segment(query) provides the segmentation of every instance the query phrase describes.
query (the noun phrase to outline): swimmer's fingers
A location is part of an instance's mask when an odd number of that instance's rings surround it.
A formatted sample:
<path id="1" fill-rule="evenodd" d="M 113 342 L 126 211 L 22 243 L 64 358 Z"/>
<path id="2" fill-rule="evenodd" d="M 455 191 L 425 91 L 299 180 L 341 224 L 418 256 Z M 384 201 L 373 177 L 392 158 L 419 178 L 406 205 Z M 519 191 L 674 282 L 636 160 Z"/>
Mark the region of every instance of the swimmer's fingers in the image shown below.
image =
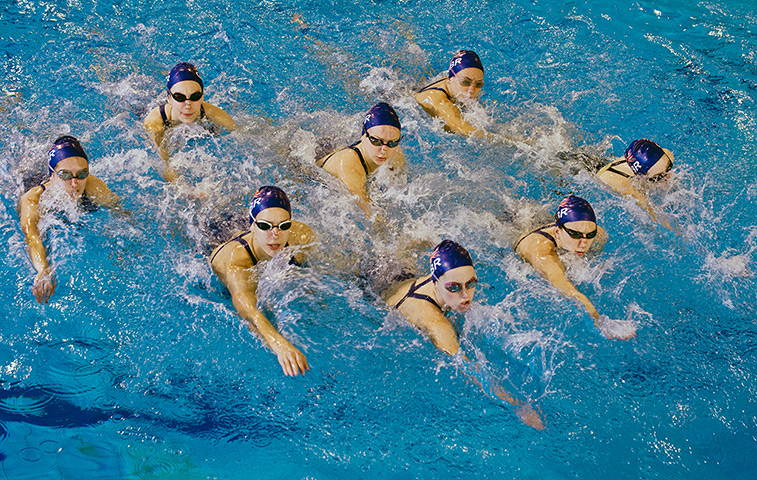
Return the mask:
<path id="1" fill-rule="evenodd" d="M 520 420 L 527 425 L 538 430 L 544 429 L 545 427 L 543 420 L 539 412 L 529 405 L 525 405 L 518 409 L 516 413 Z"/>
<path id="2" fill-rule="evenodd" d="M 39 304 L 48 303 L 49 299 L 55 291 L 57 285 L 54 274 L 49 267 L 48 268 L 37 274 L 32 287 L 32 292 Z"/>
<path id="3" fill-rule="evenodd" d="M 276 354 L 283 371 L 286 376 L 298 376 L 300 373 L 304 375 L 306 370 L 310 370 L 306 358 L 302 352 L 289 343 L 287 346 L 283 346 L 282 350 Z"/>

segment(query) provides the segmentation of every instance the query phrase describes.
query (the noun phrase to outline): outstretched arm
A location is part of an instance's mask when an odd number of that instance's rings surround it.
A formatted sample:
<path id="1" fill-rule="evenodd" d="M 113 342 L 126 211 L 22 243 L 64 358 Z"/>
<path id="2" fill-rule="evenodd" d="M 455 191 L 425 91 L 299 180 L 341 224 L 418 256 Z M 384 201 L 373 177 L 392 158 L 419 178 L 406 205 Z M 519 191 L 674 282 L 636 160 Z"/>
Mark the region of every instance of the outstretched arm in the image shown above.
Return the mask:
<path id="1" fill-rule="evenodd" d="M 42 187 L 35 187 L 22 196 L 18 205 L 21 227 L 27 246 L 27 253 L 37 273 L 32 286 L 32 292 L 39 304 L 48 303 L 49 299 L 56 289 L 56 282 L 53 269 L 49 265 L 45 248 L 38 228 L 39 216 L 38 205 Z"/>
<path id="2" fill-rule="evenodd" d="M 518 408 L 515 413 L 521 421 L 527 425 L 540 431 L 545 428 L 541 413 L 535 409 L 529 404 L 517 399 L 507 392 L 499 382 L 484 372 L 479 364 L 472 361 L 463 356 L 463 371 L 467 377 L 483 391 L 488 397 L 495 397 Z"/>
<path id="3" fill-rule="evenodd" d="M 173 182 L 178 176 L 175 170 L 170 166 L 169 161 L 170 156 L 164 145 L 164 138 L 165 130 L 159 108 L 155 107 L 148 115 L 143 122 L 149 137 L 154 141 L 159 150 L 160 157 L 164 164 L 162 175 L 165 181 L 169 182 Z"/>
<path id="4" fill-rule="evenodd" d="M 248 322 L 248 328 L 259 335 L 268 346 L 272 349 L 278 360 L 285 375 L 294 377 L 310 369 L 303 353 L 282 336 L 264 315 L 257 308 L 256 284 L 251 280 L 249 270 L 232 265 L 223 279 L 230 291 L 233 303 L 240 316 Z"/>
<path id="5" fill-rule="evenodd" d="M 430 115 L 439 118 L 444 124 L 445 130 L 467 136 L 474 135 L 480 137 L 485 136 L 486 132 L 478 130 L 462 118 L 462 114 L 459 108 L 450 101 L 443 92 L 436 90 L 428 90 L 430 91 L 420 92 L 415 95 L 415 99 L 424 110 Z"/>

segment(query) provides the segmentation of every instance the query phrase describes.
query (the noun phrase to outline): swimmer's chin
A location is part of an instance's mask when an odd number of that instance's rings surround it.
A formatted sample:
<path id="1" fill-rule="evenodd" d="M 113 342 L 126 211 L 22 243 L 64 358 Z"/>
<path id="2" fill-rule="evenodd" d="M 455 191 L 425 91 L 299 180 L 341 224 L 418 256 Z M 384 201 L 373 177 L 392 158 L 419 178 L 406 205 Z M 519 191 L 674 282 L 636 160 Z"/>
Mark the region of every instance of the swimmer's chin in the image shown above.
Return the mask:
<path id="1" fill-rule="evenodd" d="M 454 308 L 452 309 L 459 313 L 465 313 L 470 309 L 471 305 L 471 303 L 467 303 L 465 304 L 461 304 Z"/>
<path id="2" fill-rule="evenodd" d="M 277 254 L 283 247 L 283 245 L 279 244 L 268 244 L 266 245 L 269 255 L 273 256 Z"/>

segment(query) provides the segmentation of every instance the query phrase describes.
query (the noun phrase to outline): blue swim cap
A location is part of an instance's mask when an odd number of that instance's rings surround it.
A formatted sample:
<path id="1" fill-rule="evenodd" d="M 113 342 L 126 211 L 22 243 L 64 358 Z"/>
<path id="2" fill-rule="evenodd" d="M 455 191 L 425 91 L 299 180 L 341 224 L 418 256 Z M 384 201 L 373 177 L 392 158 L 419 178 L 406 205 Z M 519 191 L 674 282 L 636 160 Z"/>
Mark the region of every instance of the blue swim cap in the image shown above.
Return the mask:
<path id="1" fill-rule="evenodd" d="M 457 243 L 450 240 L 445 240 L 436 246 L 430 258 L 430 263 L 432 278 L 436 282 L 443 274 L 452 269 L 464 266 L 473 266 L 473 262 L 471 257 L 467 250 Z"/>
<path id="2" fill-rule="evenodd" d="M 262 186 L 254 196 L 251 202 L 249 212 L 250 224 L 252 224 L 259 213 L 264 210 L 270 208 L 281 208 L 287 211 L 291 215 L 291 206 L 288 198 L 284 191 L 277 187 L 273 186 Z"/>
<path id="3" fill-rule="evenodd" d="M 569 195 L 562 200 L 557 209 L 555 216 L 558 223 L 564 224 L 568 222 L 581 221 L 590 221 L 596 223 L 596 217 L 593 209 L 587 200 L 573 195 Z"/>
<path id="4" fill-rule="evenodd" d="M 189 63 L 183 62 L 174 66 L 167 77 L 167 89 L 170 93 L 172 87 L 177 83 L 184 81 L 193 81 L 198 83 L 203 91 L 204 89 L 204 84 L 195 66 Z"/>
<path id="5" fill-rule="evenodd" d="M 88 160 L 88 158 L 83 148 L 76 138 L 69 136 L 62 136 L 56 140 L 48 152 L 48 162 L 49 172 L 51 175 L 59 162 L 67 158 L 74 157 L 82 157 Z"/>
<path id="6" fill-rule="evenodd" d="M 645 175 L 666 153 L 653 141 L 646 139 L 637 139 L 632 142 L 625 151 L 625 157 L 628 164 L 632 171 L 637 175 Z"/>
<path id="7" fill-rule="evenodd" d="M 479 57 L 475 52 L 468 50 L 460 50 L 451 60 L 449 65 L 448 78 L 452 77 L 459 71 L 469 68 L 476 68 L 485 71 Z"/>
<path id="8" fill-rule="evenodd" d="M 399 118 L 394 109 L 386 103 L 382 102 L 373 106 L 366 114 L 363 127 L 363 132 L 366 134 L 367 130 L 375 126 L 383 125 L 387 125 L 395 127 L 401 130 L 401 126 Z"/>

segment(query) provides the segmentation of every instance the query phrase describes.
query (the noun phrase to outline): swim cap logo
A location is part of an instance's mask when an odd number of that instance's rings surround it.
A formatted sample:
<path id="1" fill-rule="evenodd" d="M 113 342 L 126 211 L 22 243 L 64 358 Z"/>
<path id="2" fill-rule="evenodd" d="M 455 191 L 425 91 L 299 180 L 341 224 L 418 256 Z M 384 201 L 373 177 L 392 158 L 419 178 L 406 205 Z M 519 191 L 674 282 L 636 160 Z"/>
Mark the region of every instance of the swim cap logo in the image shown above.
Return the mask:
<path id="1" fill-rule="evenodd" d="M 563 218 L 566 214 L 567 215 L 570 210 L 569 208 L 565 207 L 561 208 L 558 208 L 558 216 L 559 218 Z M 565 202 L 564 200 L 561 204 L 562 207 L 562 203 L 566 203 Z"/>
<path id="2" fill-rule="evenodd" d="M 461 54 L 457 54 L 451 61 L 450 64 L 450 68 L 454 68 L 456 66 L 460 65 L 462 62 L 462 56 Z"/>

